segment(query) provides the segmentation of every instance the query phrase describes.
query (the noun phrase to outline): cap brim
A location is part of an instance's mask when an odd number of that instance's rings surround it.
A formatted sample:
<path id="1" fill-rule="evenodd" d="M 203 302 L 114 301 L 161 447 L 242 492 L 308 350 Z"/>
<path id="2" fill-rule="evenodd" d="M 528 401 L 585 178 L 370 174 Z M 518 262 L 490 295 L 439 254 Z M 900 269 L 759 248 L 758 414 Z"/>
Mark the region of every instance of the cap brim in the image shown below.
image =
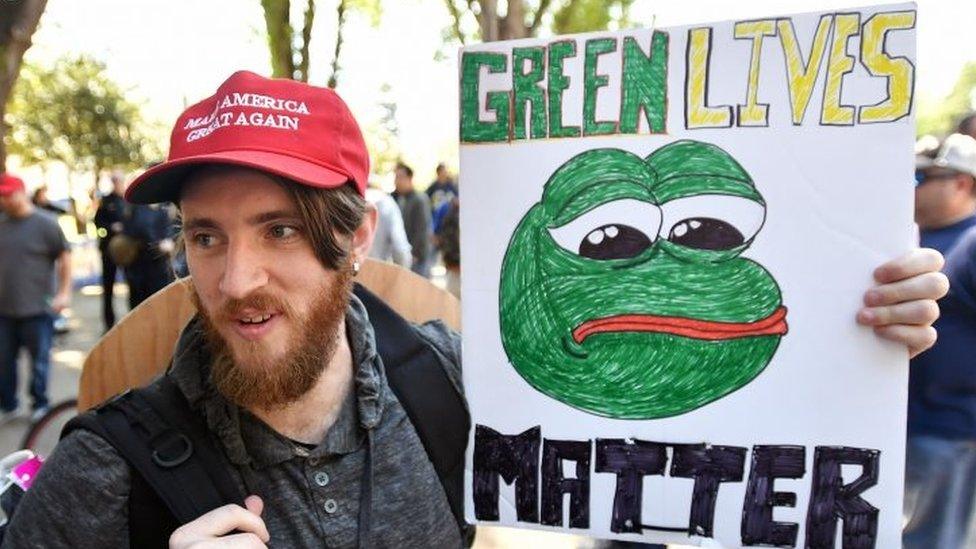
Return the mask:
<path id="1" fill-rule="evenodd" d="M 915 169 L 926 169 L 934 166 L 935 164 L 934 159 L 923 155 L 916 155 L 915 162 Z"/>
<path id="2" fill-rule="evenodd" d="M 168 161 L 151 168 L 135 179 L 126 190 L 124 199 L 135 204 L 147 204 L 178 201 L 183 183 L 190 172 L 201 165 L 216 164 L 225 164 L 246 167 L 288 178 L 309 186 L 320 188 L 336 188 L 350 181 L 350 177 L 315 163 L 292 157 L 265 151 L 246 150 L 218 152 Z"/>

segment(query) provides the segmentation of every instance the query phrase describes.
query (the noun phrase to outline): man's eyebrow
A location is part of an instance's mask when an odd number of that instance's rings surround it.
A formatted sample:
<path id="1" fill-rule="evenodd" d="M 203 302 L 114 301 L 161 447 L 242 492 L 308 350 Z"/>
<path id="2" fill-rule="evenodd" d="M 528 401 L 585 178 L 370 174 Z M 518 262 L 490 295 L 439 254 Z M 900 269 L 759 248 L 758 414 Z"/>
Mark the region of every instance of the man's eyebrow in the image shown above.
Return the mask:
<path id="1" fill-rule="evenodd" d="M 273 211 L 263 212 L 250 217 L 246 218 L 246 223 L 250 225 L 259 225 L 278 220 L 296 220 L 300 219 L 298 214 L 289 210 L 275 210 Z M 215 229 L 219 228 L 219 224 L 213 219 L 204 217 L 185 220 L 182 225 L 183 231 L 188 231 L 200 229 Z"/>
<path id="2" fill-rule="evenodd" d="M 214 229 L 218 227 L 217 223 L 213 220 L 209 218 L 197 218 L 193 219 L 187 220 L 184 219 L 182 223 L 182 231 L 186 232 L 199 229 Z"/>
<path id="3" fill-rule="evenodd" d="M 273 210 L 275 211 L 264 212 L 257 214 L 246 219 L 246 222 L 251 225 L 259 225 L 278 220 L 296 220 L 300 218 L 296 212 L 288 210 Z"/>

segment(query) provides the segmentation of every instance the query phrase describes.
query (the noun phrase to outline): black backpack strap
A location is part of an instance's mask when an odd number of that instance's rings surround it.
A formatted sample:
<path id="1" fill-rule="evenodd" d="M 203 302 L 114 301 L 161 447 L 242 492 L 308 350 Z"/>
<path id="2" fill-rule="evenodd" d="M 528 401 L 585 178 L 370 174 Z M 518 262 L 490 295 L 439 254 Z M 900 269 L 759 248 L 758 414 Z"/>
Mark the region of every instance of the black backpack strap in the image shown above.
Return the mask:
<path id="1" fill-rule="evenodd" d="M 405 410 L 418 435 L 439 478 L 456 519 L 463 533 L 468 530 L 463 511 L 463 480 L 466 448 L 470 427 L 470 416 L 461 395 L 440 363 L 444 358 L 427 342 L 417 334 L 409 323 L 379 298 L 357 283 L 354 292 L 366 308 L 375 333 L 377 351 L 383 361 L 389 385 Z"/>
<path id="2" fill-rule="evenodd" d="M 243 504 L 244 496 L 230 475 L 228 463 L 212 440 L 202 418 L 191 410 L 185 398 L 170 378 L 164 375 L 150 387 L 128 391 L 114 398 L 90 413 L 76 417 L 63 428 L 62 437 L 79 428 L 94 432 L 110 443 L 162 500 L 179 525 L 188 522 L 215 508 L 230 503 Z M 130 517 L 130 523 L 134 523 L 139 517 Z"/>

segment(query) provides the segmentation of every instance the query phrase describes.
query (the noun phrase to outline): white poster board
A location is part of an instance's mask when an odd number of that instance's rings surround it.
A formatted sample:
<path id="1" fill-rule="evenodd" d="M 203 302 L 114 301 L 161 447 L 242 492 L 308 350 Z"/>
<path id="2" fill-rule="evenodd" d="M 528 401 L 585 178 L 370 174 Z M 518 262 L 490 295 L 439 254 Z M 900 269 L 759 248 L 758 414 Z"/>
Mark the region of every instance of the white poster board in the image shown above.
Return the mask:
<path id="1" fill-rule="evenodd" d="M 907 376 L 906 348 L 885 342 L 853 320 L 876 266 L 907 251 L 915 237 L 912 223 L 914 4 L 668 28 L 483 44 L 463 49 L 461 64 L 461 218 L 464 381 L 474 426 L 468 448 L 465 488 L 466 517 L 476 523 L 564 531 L 600 538 L 697 544 L 710 537 L 723 546 L 900 547 Z"/>

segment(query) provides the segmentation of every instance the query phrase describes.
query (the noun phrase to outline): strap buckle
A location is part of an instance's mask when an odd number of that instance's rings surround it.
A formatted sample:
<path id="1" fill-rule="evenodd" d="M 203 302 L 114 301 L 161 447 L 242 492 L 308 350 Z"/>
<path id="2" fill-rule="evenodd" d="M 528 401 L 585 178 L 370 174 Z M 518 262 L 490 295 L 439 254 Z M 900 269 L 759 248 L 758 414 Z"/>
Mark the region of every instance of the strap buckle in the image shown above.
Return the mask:
<path id="1" fill-rule="evenodd" d="M 188 460 L 193 453 L 193 444 L 191 440 L 182 433 L 172 430 L 167 430 L 152 439 L 150 443 L 153 450 L 151 456 L 154 463 L 163 468 L 173 468 L 182 464 Z"/>

